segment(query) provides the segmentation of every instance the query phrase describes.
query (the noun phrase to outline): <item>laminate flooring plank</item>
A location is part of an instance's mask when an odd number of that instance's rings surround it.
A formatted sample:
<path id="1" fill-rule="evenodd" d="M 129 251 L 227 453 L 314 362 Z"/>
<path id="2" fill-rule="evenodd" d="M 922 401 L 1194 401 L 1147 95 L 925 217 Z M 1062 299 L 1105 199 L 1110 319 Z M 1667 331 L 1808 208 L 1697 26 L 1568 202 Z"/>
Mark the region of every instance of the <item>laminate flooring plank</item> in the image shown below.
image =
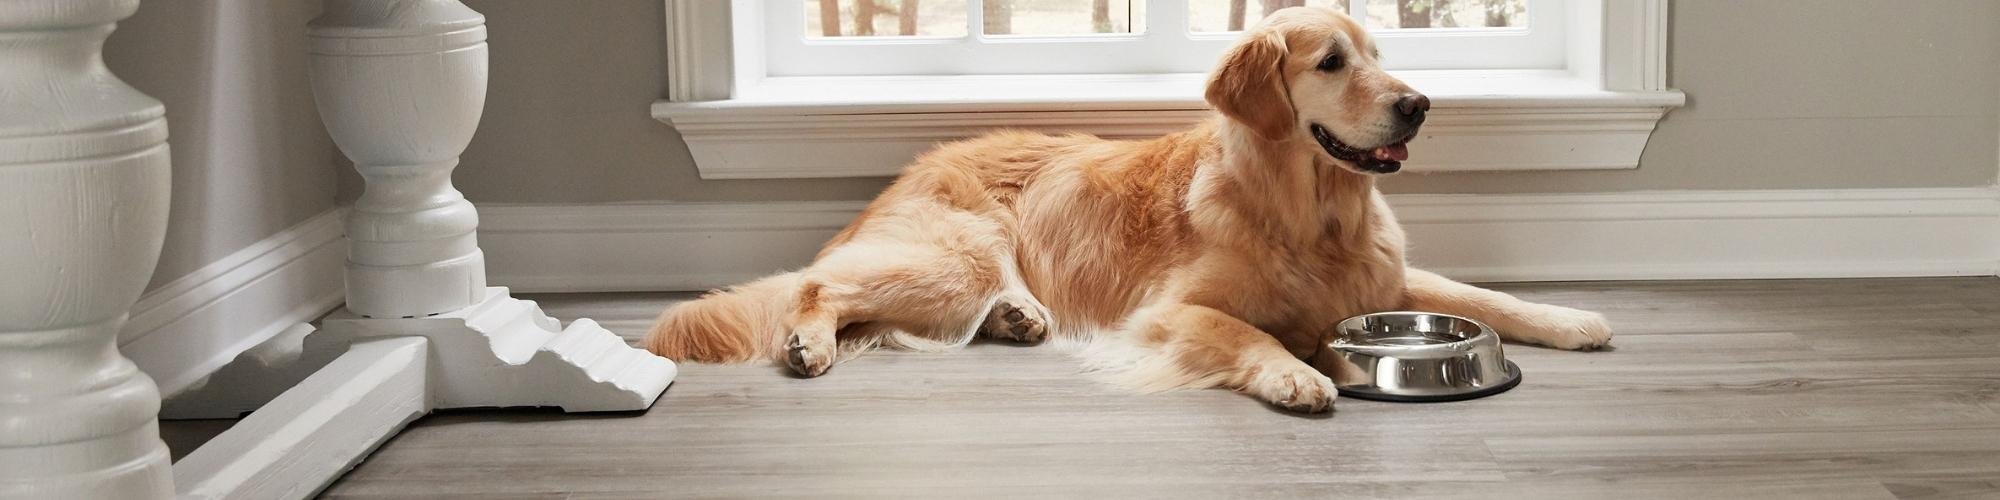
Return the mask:
<path id="1" fill-rule="evenodd" d="M 1492 398 L 1444 404 L 1401 404 L 1342 399 L 1331 417 L 1302 417 L 1279 412 L 1242 395 L 1218 390 L 1135 395 L 1095 380 L 1062 348 L 983 343 L 943 353 L 870 352 L 818 379 L 798 379 L 769 364 L 726 366 L 690 364 L 653 410 L 628 415 L 568 415 L 546 410 L 455 411 L 421 419 L 327 491 L 333 499 L 495 494 L 532 498 L 819 497 L 1490 498 L 1995 498 L 2000 474 L 2000 278 L 1895 279 L 1504 284 L 1495 287 L 1525 298 L 1606 312 L 1620 333 L 1609 351 L 1581 353 L 1508 345 L 1507 352 L 1526 372 L 1522 386 Z M 665 305 L 696 296 L 688 293 L 541 294 L 533 297 L 558 318 L 590 317 L 635 340 Z"/>

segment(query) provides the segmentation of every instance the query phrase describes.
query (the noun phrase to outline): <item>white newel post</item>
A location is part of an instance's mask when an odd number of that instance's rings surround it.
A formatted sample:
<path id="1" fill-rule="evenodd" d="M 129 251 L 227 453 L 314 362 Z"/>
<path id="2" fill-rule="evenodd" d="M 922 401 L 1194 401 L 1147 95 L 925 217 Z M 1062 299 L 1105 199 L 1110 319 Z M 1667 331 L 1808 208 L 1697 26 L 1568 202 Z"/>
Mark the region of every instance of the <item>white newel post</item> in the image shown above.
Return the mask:
<path id="1" fill-rule="evenodd" d="M 673 362 L 627 345 L 622 339 L 585 318 L 564 326 L 542 313 L 535 303 L 511 298 L 505 288 L 486 288 L 483 256 L 476 242 L 477 215 L 473 206 L 451 185 L 450 176 L 477 127 L 486 92 L 488 55 L 484 17 L 455 0 L 324 0 L 323 14 L 310 24 L 310 70 L 316 103 L 334 140 L 367 181 L 348 221 L 347 308 L 328 317 L 306 343 L 309 350 L 374 337 L 421 336 L 429 338 L 434 358 L 431 385 L 434 408 L 501 406 L 559 406 L 569 411 L 641 410 L 649 407 L 677 374 Z"/>
<path id="2" fill-rule="evenodd" d="M 158 436 L 159 395 L 155 384 L 116 349 L 117 333 L 150 278 L 162 246 L 167 219 L 170 172 L 163 105 L 115 78 L 102 63 L 101 48 L 117 21 L 135 13 L 138 0 L 11 0 L 0 2 L 0 499 L 33 498 L 92 499 L 143 499 L 172 497 L 168 451 Z"/>

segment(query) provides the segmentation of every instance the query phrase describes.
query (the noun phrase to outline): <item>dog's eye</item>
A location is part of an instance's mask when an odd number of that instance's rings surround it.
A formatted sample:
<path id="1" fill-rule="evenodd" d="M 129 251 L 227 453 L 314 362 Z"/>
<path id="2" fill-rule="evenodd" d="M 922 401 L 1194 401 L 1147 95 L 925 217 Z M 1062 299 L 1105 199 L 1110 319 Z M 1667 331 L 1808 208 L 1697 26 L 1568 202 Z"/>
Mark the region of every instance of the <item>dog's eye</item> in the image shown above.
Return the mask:
<path id="1" fill-rule="evenodd" d="M 1327 72 L 1335 71 L 1341 69 L 1345 63 L 1340 53 L 1336 51 L 1328 55 L 1317 65 L 1316 69 L 1320 71 Z"/>

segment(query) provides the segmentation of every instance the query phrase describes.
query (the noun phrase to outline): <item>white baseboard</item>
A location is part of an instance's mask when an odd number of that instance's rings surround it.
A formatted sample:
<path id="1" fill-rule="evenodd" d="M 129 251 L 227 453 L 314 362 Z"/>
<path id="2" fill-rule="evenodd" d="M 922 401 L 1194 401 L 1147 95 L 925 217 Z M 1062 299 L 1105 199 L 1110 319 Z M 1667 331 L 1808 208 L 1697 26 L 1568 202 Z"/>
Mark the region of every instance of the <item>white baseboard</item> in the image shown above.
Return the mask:
<path id="1" fill-rule="evenodd" d="M 1466 281 L 1507 281 L 1792 278 L 1993 275 L 2000 255 L 2000 196 L 1991 188 L 1701 191 L 1531 195 L 1396 195 L 1389 198 L 1409 233 L 1412 263 Z M 488 257 L 490 282 L 526 291 L 605 291 L 700 290 L 730 285 L 807 263 L 821 245 L 861 211 L 861 201 L 610 205 L 483 205 L 480 242 Z"/>
<path id="2" fill-rule="evenodd" d="M 344 299 L 342 268 L 345 259 L 343 209 L 333 209 L 273 235 L 176 280 L 140 298 L 119 338 L 121 351 L 157 382 L 162 394 L 170 396 L 192 386 L 242 353 L 287 329 L 337 308 Z"/>
<path id="3" fill-rule="evenodd" d="M 1692 191 L 1554 195 L 1464 196 L 1446 195 L 1390 197 L 1408 232 L 1412 264 L 1466 281 L 1521 281 L 1830 278 L 1993 275 L 2000 260 L 2000 193 L 1990 188 L 1935 189 Z"/>
<path id="4" fill-rule="evenodd" d="M 730 285 L 808 262 L 821 245 L 859 214 L 865 202 L 784 202 L 776 203 L 690 203 L 622 205 L 481 205 L 479 241 L 487 256 L 489 283 L 530 291 L 611 291 L 702 290 Z"/>

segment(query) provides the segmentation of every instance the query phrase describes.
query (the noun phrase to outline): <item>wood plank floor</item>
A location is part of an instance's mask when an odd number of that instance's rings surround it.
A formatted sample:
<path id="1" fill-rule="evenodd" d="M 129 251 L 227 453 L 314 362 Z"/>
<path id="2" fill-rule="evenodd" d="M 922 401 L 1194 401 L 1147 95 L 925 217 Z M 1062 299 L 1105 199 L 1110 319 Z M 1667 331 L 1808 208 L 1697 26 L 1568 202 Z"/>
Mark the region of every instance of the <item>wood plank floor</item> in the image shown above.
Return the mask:
<path id="1" fill-rule="evenodd" d="M 653 410 L 642 414 L 571 416 L 545 411 L 471 411 L 433 415 L 415 423 L 325 493 L 336 498 L 518 495 L 557 498 L 804 496 L 1427 497 L 1506 498 L 2000 498 L 2000 278 L 1518 284 L 1497 287 L 1527 298 L 1606 312 L 1618 329 L 1614 350 L 1580 354 L 1509 345 L 1507 353 L 1526 371 L 1522 386 L 1484 400 L 1428 405 L 1342 400 L 1331 418 L 1303 417 L 1277 412 L 1238 394 L 1217 390 L 1147 395 L 1127 394 L 1080 375 L 1073 360 L 1056 348 L 981 344 L 953 353 L 873 353 L 811 380 L 791 378 L 776 366 L 689 366 Z M 582 294 L 536 296 L 558 318 L 592 317 L 621 334 L 639 335 L 663 305 L 685 294 Z"/>

